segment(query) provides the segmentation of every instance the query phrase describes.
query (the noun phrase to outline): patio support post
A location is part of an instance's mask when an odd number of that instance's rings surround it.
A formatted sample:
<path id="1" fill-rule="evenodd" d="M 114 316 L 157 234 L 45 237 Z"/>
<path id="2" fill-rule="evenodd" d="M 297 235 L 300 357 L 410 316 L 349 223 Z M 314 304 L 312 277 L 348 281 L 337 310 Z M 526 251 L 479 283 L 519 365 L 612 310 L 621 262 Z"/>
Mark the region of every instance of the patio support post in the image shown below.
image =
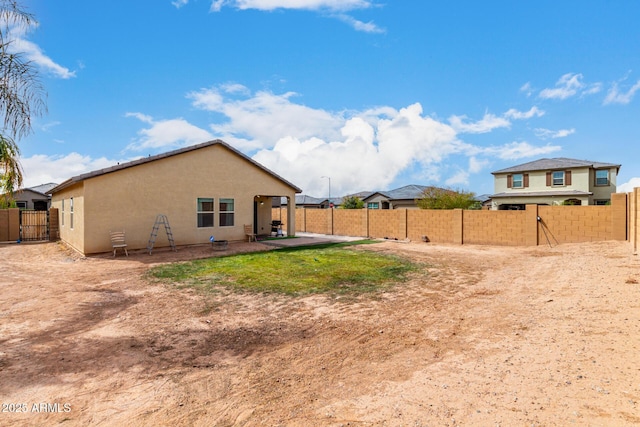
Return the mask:
<path id="1" fill-rule="evenodd" d="M 296 216 L 295 197 L 291 197 L 287 196 L 287 220 L 286 224 L 287 230 L 287 236 L 291 237 L 295 236 L 295 220 Z"/>

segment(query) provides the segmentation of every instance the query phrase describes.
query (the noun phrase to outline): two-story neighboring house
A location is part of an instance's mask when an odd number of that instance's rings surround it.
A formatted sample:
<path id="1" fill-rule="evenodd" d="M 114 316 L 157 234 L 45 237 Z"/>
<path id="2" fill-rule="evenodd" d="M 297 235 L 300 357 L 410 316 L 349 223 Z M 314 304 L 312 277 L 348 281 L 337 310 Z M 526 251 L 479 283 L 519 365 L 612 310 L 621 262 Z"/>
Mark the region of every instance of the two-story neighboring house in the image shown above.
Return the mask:
<path id="1" fill-rule="evenodd" d="M 493 210 L 515 209 L 523 209 L 528 204 L 559 205 L 563 204 L 584 205 L 603 205 L 610 202 L 611 194 L 616 192 L 616 178 L 621 165 L 608 163 L 586 161 L 567 158 L 545 158 L 500 170 L 493 172 L 495 193 L 491 197 Z"/>

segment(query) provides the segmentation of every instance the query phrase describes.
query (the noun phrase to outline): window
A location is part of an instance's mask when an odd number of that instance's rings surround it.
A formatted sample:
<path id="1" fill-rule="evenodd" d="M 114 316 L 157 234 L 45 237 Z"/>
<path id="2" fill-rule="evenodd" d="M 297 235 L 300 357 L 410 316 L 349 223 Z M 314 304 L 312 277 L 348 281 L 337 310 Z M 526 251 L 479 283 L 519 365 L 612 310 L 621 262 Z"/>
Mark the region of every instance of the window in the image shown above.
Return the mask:
<path id="1" fill-rule="evenodd" d="M 367 209 L 379 209 L 379 203 L 377 202 L 371 202 L 367 204 Z"/>
<path id="2" fill-rule="evenodd" d="M 221 227 L 226 226 L 234 226 L 234 199 L 228 198 L 219 198 L 219 223 Z"/>
<path id="3" fill-rule="evenodd" d="M 74 199 L 72 198 L 70 198 L 70 229 L 73 229 L 74 225 Z"/>
<path id="4" fill-rule="evenodd" d="M 610 201 L 608 200 L 594 200 L 594 205 L 602 206 L 610 204 Z"/>
<path id="5" fill-rule="evenodd" d="M 65 204 L 64 199 L 62 199 L 61 204 L 61 226 L 64 226 L 64 220 Z"/>
<path id="6" fill-rule="evenodd" d="M 25 201 L 16 201 L 16 204 L 17 208 L 22 209 L 22 210 L 27 209 L 27 202 Z"/>
<path id="7" fill-rule="evenodd" d="M 609 171 L 605 169 L 600 169 L 602 170 L 596 170 L 595 173 L 595 185 L 598 186 L 608 186 L 609 184 Z"/>
<path id="8" fill-rule="evenodd" d="M 523 174 L 513 174 L 512 179 L 512 188 L 523 188 L 524 186 L 524 181 Z"/>
<path id="9" fill-rule="evenodd" d="M 560 186 L 565 185 L 565 175 L 564 171 L 554 171 L 552 174 L 552 182 L 553 186 Z"/>
<path id="10" fill-rule="evenodd" d="M 214 198 L 197 198 L 197 227 L 214 227 Z"/>

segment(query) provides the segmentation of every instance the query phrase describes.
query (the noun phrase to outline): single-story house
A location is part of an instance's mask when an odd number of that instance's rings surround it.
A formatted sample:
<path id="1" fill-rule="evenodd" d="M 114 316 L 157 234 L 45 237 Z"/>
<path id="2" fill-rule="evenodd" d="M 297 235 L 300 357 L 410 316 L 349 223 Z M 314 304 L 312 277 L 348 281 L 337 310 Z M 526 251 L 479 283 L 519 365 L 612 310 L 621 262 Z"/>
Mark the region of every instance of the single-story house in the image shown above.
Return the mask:
<path id="1" fill-rule="evenodd" d="M 407 185 L 396 189 L 385 191 L 374 191 L 362 198 L 367 209 L 398 209 L 402 208 L 413 209 L 418 209 L 417 200 L 422 198 L 425 190 L 429 188 L 428 186 L 416 185 Z"/>
<path id="2" fill-rule="evenodd" d="M 318 198 L 307 195 L 297 194 L 295 197 L 295 206 L 298 208 L 312 208 L 325 209 L 329 208 L 332 202 L 326 198 Z M 273 208 L 287 207 L 287 202 L 286 198 L 278 198 L 273 200 Z"/>
<path id="3" fill-rule="evenodd" d="M 269 234 L 271 219 L 271 201 L 273 197 L 285 197 L 288 201 L 289 213 L 285 223 L 286 234 L 295 236 L 295 193 L 302 193 L 299 188 L 219 139 L 98 170 L 73 177 L 52 189 L 52 207 L 59 210 L 60 239 L 83 254 L 106 252 L 111 250 L 110 231 L 125 231 L 128 249 L 139 249 L 147 247 L 157 215 L 166 214 L 176 246 L 208 243 L 212 235 L 215 240 L 243 240 L 245 236 L 244 224 L 251 224 L 255 234 Z M 163 226 L 160 226 L 154 247 L 170 246 Z"/>
<path id="4" fill-rule="evenodd" d="M 45 211 L 50 208 L 50 198 L 49 191 L 58 184 L 53 183 L 49 183 L 21 189 L 13 193 L 12 197 L 16 203 L 16 207 L 22 210 L 28 210 Z"/>

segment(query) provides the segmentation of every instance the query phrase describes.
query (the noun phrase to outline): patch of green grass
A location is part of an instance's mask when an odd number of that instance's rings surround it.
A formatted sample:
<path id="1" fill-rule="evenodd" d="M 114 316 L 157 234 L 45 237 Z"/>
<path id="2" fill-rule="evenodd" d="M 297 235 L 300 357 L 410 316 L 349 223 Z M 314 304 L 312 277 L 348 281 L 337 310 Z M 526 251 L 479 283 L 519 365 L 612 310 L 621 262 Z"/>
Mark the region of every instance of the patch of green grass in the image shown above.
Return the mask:
<path id="1" fill-rule="evenodd" d="M 155 267 L 149 271 L 149 277 L 173 283 L 180 287 L 191 287 L 202 290 L 214 291 L 221 286 L 239 290 L 262 292 L 273 292 L 291 295 L 298 295 L 314 293 L 360 293 L 374 291 L 405 280 L 411 272 L 419 267 L 410 261 L 400 257 L 373 252 L 351 250 L 346 247 L 357 243 L 350 243 L 318 245 L 219 257 L 180 263 L 169 264 Z"/>

